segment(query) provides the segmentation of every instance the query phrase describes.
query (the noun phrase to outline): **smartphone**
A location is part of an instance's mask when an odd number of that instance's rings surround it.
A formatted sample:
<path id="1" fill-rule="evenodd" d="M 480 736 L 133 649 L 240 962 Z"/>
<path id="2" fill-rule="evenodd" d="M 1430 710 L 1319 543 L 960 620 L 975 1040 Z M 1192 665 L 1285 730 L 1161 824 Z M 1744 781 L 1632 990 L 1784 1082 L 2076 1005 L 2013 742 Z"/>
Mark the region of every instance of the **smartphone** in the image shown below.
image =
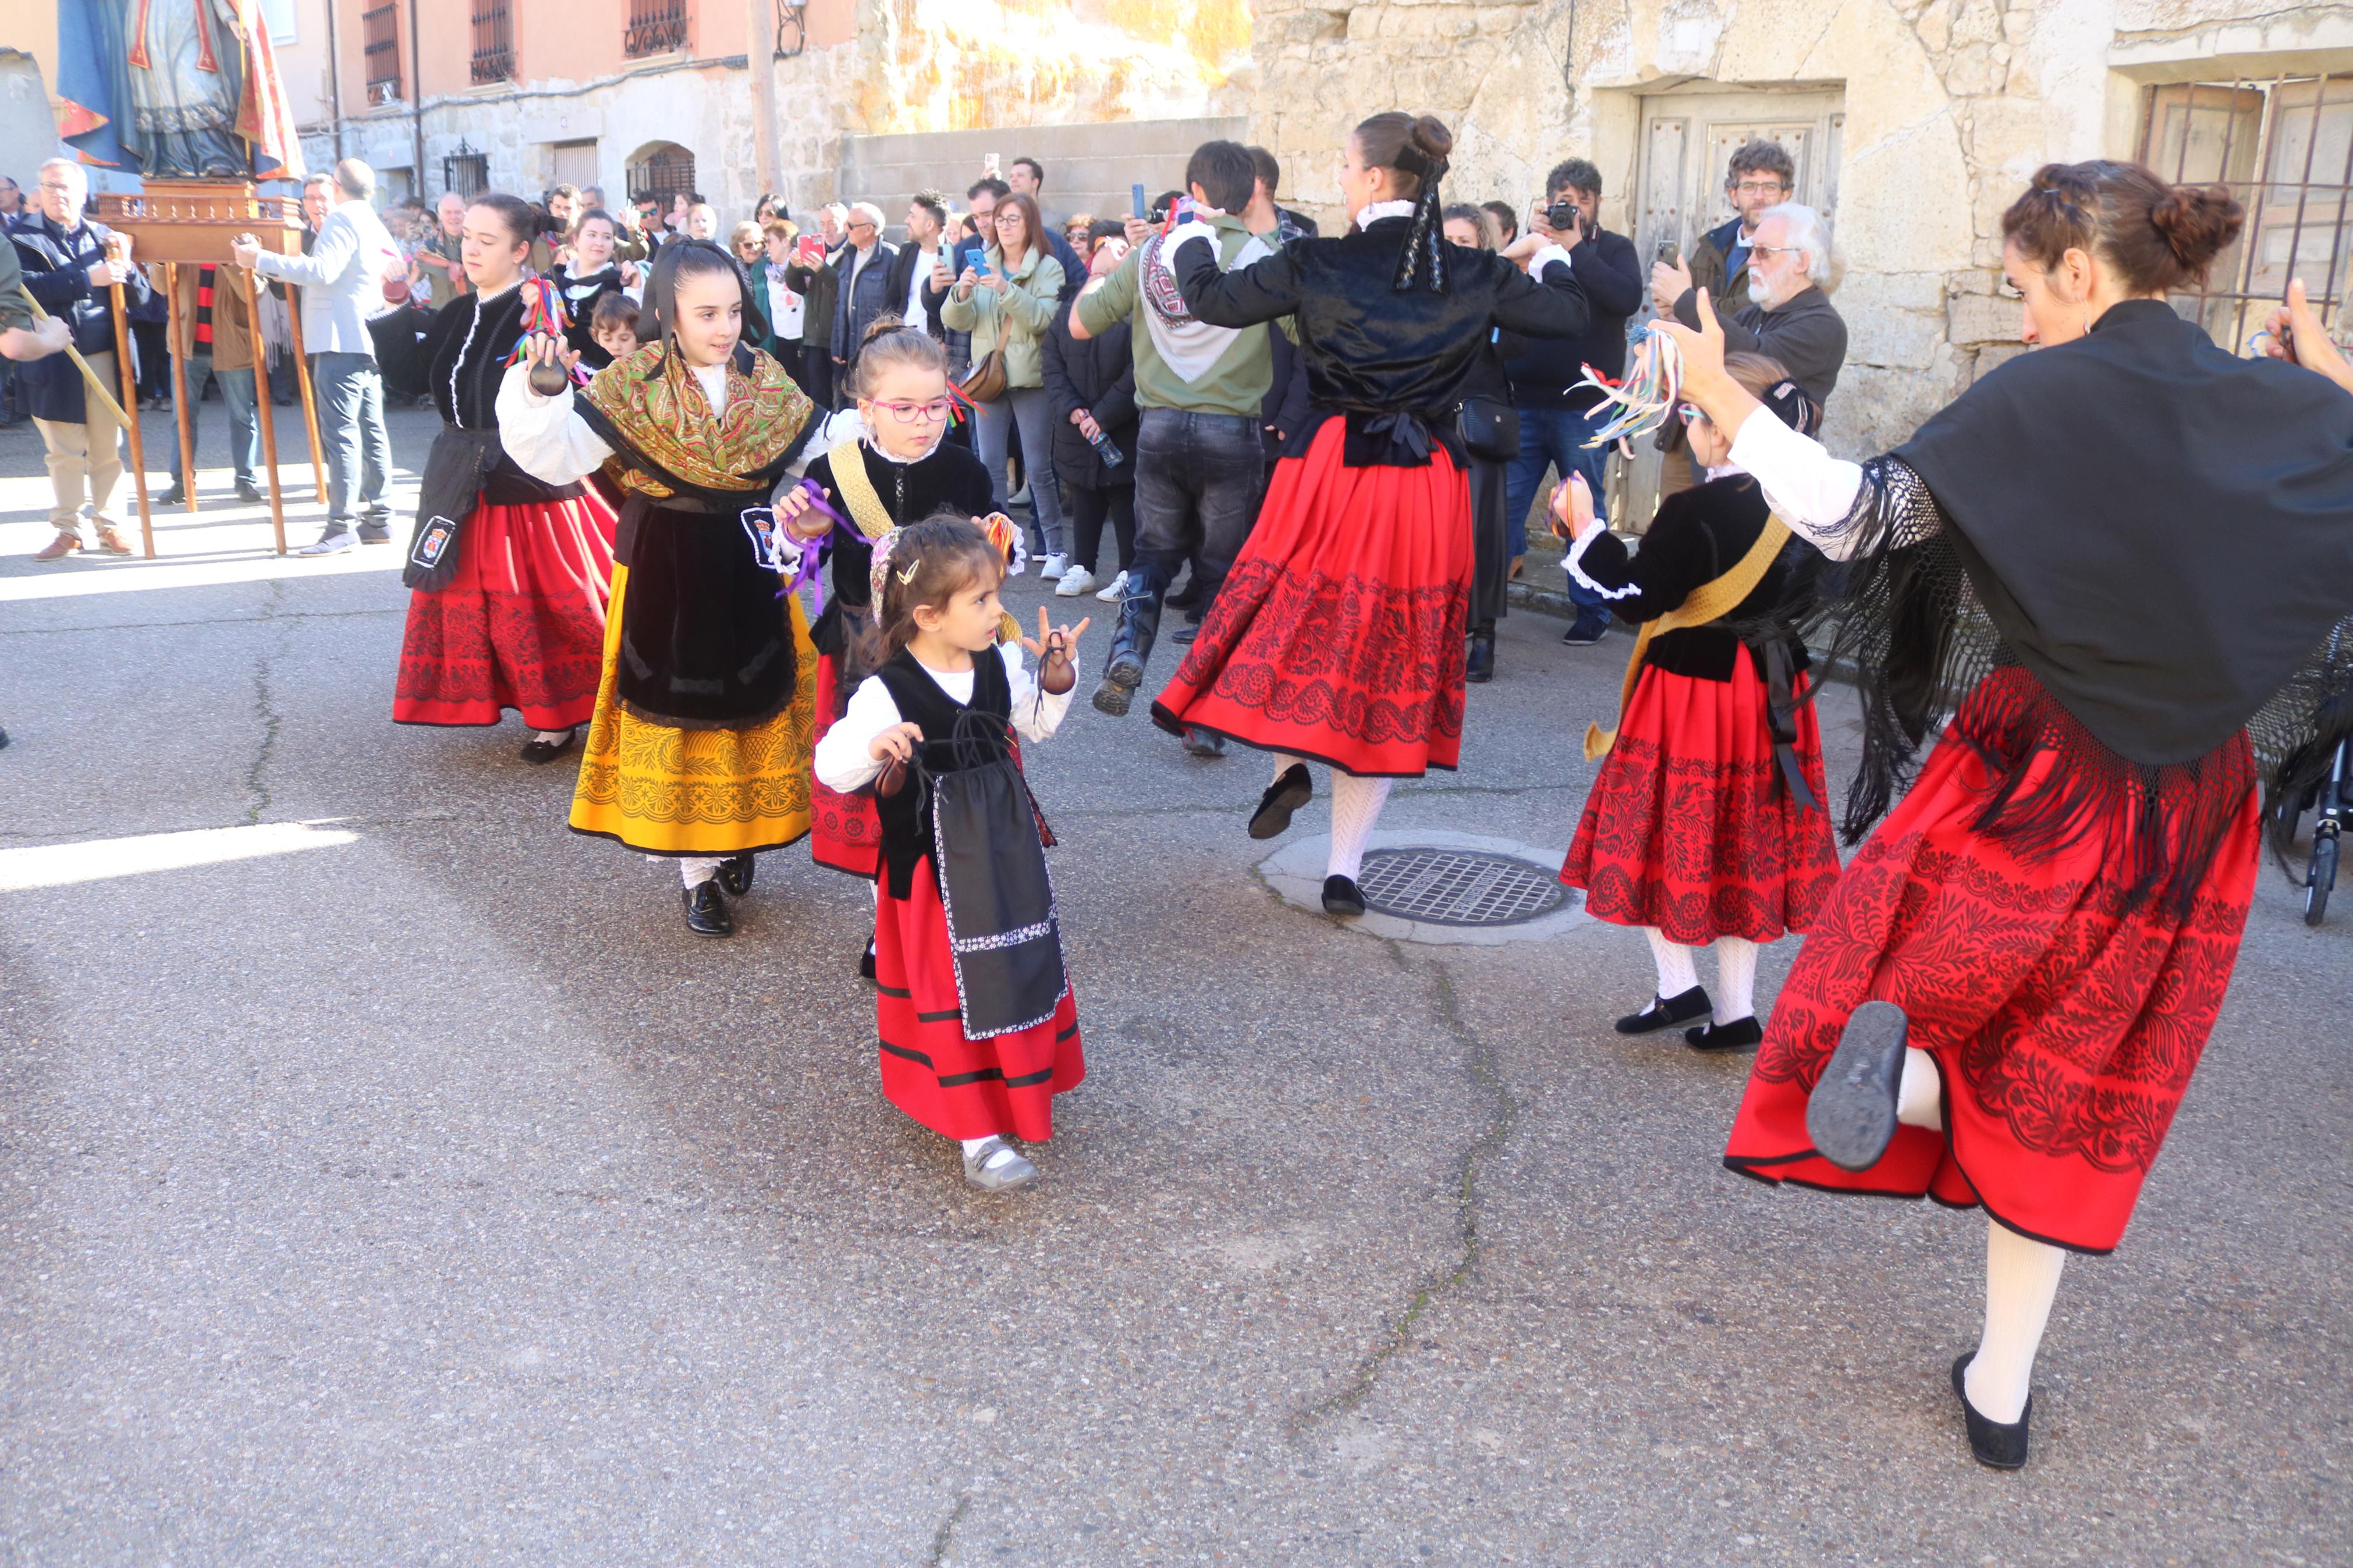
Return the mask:
<path id="1" fill-rule="evenodd" d="M 1131 215 L 1139 217 L 1146 216 L 1149 212 L 1145 185 L 1139 183 L 1131 185 Z"/>
<path id="2" fill-rule="evenodd" d="M 1679 263 L 1679 248 L 1675 241 L 1667 240 L 1660 243 L 1657 248 L 1656 261 L 1672 267 Z"/>
<path id="3" fill-rule="evenodd" d="M 978 276 L 985 279 L 994 275 L 994 270 L 987 260 L 985 252 L 976 252 L 972 263 Z"/>
<path id="4" fill-rule="evenodd" d="M 1000 153 L 989 153 L 984 155 L 984 177 L 995 179 L 1000 177 Z"/>

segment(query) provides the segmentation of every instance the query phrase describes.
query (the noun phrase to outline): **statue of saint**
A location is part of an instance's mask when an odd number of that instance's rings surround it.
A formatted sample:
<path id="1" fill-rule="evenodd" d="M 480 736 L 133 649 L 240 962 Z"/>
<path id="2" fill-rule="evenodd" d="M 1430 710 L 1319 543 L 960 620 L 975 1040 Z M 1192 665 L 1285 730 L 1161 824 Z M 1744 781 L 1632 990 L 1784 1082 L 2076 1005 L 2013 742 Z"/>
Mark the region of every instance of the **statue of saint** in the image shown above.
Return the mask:
<path id="1" fill-rule="evenodd" d="M 250 179 L 300 167 L 259 0 L 59 0 L 61 134 L 90 163 L 132 171 L 150 178 Z"/>

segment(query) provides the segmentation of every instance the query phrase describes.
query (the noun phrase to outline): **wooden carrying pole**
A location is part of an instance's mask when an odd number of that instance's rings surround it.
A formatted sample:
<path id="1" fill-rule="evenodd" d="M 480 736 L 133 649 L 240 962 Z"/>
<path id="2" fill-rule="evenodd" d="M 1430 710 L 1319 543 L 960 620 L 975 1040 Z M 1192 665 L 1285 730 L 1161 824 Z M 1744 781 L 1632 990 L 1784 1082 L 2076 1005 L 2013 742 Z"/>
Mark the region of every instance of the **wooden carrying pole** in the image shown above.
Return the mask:
<path id="1" fill-rule="evenodd" d="M 168 296 L 167 348 L 174 373 L 174 398 L 178 442 L 180 483 L 186 510 L 192 515 L 198 511 L 195 469 L 190 388 L 186 360 L 179 351 L 182 325 L 179 289 L 179 263 L 164 263 Z"/>
<path id="2" fill-rule="evenodd" d="M 257 275 L 251 268 L 235 268 L 240 278 L 253 327 L 258 418 L 268 479 L 268 488 L 276 553 L 283 557 L 287 552 L 284 510 L 274 431 L 273 402 L 269 390 L 266 354 L 259 331 L 260 314 Z"/>
<path id="3" fill-rule="evenodd" d="M 110 300 L 122 392 L 121 406 L 127 416 L 127 437 L 144 554 L 149 560 L 156 557 L 153 531 L 143 459 L 143 445 L 137 410 L 136 375 L 132 354 L 123 285 L 118 282 L 110 287 Z"/>
<path id="4" fill-rule="evenodd" d="M 118 424 L 128 426 L 129 419 L 111 391 L 79 351 L 69 341 L 64 351 L 84 378 L 87 391 L 97 397 L 102 405 L 114 415 Z M 49 313 L 29 291 L 20 284 L 18 292 L 31 310 L 37 324 L 50 319 Z"/>
<path id="5" fill-rule="evenodd" d="M 322 507 L 329 501 L 322 460 L 322 449 L 315 403 L 315 394 L 302 336 L 301 289 L 290 283 L 286 289 L 291 346 L 300 398 L 304 416 L 317 500 Z"/>

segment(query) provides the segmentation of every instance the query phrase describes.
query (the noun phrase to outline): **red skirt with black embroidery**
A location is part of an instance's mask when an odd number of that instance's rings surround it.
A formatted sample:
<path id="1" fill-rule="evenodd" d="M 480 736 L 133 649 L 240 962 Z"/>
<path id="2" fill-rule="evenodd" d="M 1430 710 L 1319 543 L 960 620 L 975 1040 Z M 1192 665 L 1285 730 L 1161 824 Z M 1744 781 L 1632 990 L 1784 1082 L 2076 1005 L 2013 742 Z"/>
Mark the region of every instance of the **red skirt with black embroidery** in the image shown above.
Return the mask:
<path id="1" fill-rule="evenodd" d="M 2217 851 L 2176 876 L 2199 879 L 2136 897 L 2119 874 L 2141 816 L 2119 795 L 2073 842 L 2046 855 L 2022 858 L 1976 827 L 1996 773 L 1967 734 L 1971 707 L 2033 700 L 2031 677 L 2009 668 L 1981 682 L 1928 759 L 1918 780 L 1841 877 L 1779 994 L 1728 1143 L 1725 1164 L 1745 1174 L 1821 1188 L 1982 1206 L 2009 1229 L 2073 1250 L 2105 1254 L 2118 1244 L 2225 995 L 2253 893 L 2260 824 L 2252 753 L 2242 735 L 2180 773 L 2179 786 L 2232 805 Z M 1942 1078 L 1944 1131 L 1900 1127 L 1884 1156 L 1868 1171 L 1849 1173 L 1814 1153 L 1804 1128 L 1808 1099 L 1854 1008 L 1871 998 L 1894 1002 L 1910 1019 L 1910 1044 L 1930 1053 Z"/>
<path id="2" fill-rule="evenodd" d="M 845 795 L 833 791 L 813 776 L 811 787 L 812 853 L 815 863 L 870 879 L 875 877 L 880 858 L 881 826 L 871 793 Z M 847 698 L 839 690 L 839 670 L 833 656 L 820 654 L 818 662 L 814 740 L 820 742 L 843 711 Z"/>
<path id="3" fill-rule="evenodd" d="M 1800 805 L 1782 775 L 1767 728 L 1767 689 L 1746 650 L 1741 649 L 1729 681 L 1712 681 L 1647 666 L 1640 673 L 1612 749 L 1603 762 L 1560 874 L 1562 883 L 1586 889 L 1588 912 L 1611 924 L 1660 928 L 1672 942 L 1697 947 L 1725 934 L 1765 943 L 1810 928 L 1840 874 L 1831 824 L 1823 805 Z M 1793 710 L 1797 734 L 1792 749 L 1817 803 L 1828 802 L 1819 726 L 1811 702 Z M 1805 676 L 1798 676 L 1793 692 L 1805 695 Z"/>
<path id="4" fill-rule="evenodd" d="M 928 856 L 916 865 L 908 899 L 894 898 L 886 878 L 879 886 L 875 942 L 881 1074 L 884 1093 L 893 1105 L 931 1131 L 959 1140 L 1004 1135 L 1033 1142 L 1051 1138 L 1053 1096 L 1078 1086 L 1085 1073 L 1074 995 L 1067 987 L 1050 1019 L 1024 1030 L 975 1041 L 965 1035 L 945 914 Z"/>
<path id="5" fill-rule="evenodd" d="M 516 710 L 533 728 L 559 731 L 588 721 L 601 677 L 617 518 L 596 495 L 586 493 L 571 500 L 509 506 L 482 503 L 466 522 L 452 578 L 445 588 L 412 594 L 397 673 L 393 717 L 396 722 L 451 726 L 496 725 L 506 710 Z"/>
<path id="6" fill-rule="evenodd" d="M 1464 700 L 1465 629 L 1472 558 L 1469 484 L 1441 448 L 1424 468 L 1347 468 L 1341 458 L 1346 422 L 1335 417 L 1324 423 L 1305 457 L 1279 460 L 1257 523 L 1175 675 L 1152 707 L 1155 722 L 1173 731 L 1201 728 L 1260 748 L 1315 759 L 1355 775 L 1405 777 L 1458 765 Z"/>

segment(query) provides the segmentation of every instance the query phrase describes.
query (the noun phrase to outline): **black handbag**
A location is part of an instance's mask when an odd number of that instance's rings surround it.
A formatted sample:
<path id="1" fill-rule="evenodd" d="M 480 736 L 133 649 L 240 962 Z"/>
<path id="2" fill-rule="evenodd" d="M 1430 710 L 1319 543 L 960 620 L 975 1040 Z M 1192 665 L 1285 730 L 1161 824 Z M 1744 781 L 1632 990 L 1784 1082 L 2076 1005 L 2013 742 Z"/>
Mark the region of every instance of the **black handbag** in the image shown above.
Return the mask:
<path id="1" fill-rule="evenodd" d="M 1490 463 L 1507 463 L 1518 458 L 1520 447 L 1520 420 L 1515 407 L 1498 400 L 1476 396 L 1464 399 L 1457 412 L 1458 437 L 1471 457 Z"/>

